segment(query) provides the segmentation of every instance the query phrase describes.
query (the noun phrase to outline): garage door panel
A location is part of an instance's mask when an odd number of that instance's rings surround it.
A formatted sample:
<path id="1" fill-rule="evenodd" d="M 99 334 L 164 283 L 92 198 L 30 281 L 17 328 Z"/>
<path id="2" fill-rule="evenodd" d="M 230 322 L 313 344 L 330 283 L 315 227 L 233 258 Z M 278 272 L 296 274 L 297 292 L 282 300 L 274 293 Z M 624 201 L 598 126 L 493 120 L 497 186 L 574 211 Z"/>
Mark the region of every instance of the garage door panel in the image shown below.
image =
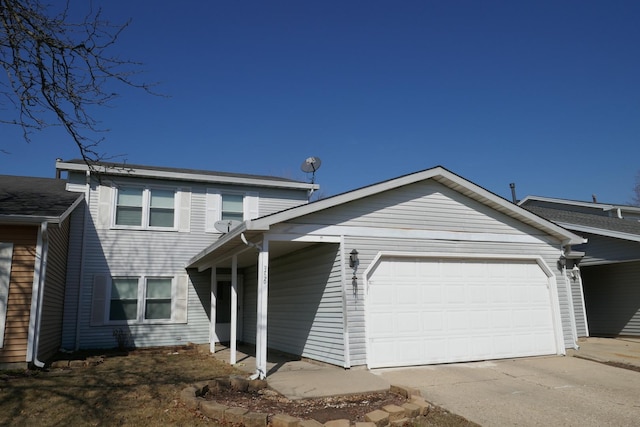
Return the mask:
<path id="1" fill-rule="evenodd" d="M 552 354 L 556 352 L 555 336 L 547 277 L 536 262 L 487 260 L 475 261 L 413 259 L 404 261 L 395 260 L 391 261 L 383 260 L 370 277 L 367 299 L 369 354 L 370 367 L 401 366 Z"/>

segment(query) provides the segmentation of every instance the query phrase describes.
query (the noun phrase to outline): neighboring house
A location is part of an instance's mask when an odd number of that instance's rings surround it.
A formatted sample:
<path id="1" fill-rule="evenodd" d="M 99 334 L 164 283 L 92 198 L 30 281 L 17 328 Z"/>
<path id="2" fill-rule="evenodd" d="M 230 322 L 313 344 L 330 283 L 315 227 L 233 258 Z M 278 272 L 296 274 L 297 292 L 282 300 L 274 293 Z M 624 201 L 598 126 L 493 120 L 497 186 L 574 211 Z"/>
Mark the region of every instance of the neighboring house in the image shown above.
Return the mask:
<path id="1" fill-rule="evenodd" d="M 571 250 L 571 246 L 585 242 L 581 237 L 490 192 L 439 166 L 286 210 L 247 220 L 190 258 L 186 266 L 192 277 L 200 277 L 206 289 L 206 278 L 231 280 L 231 295 L 214 291 L 211 302 L 212 331 L 227 330 L 231 341 L 231 362 L 235 361 L 235 340 L 256 344 L 256 376 L 266 376 L 266 347 L 349 368 L 364 365 L 370 368 L 455 362 L 565 353 L 565 348 L 577 348 L 576 315 L 583 316 L 581 307 L 574 306 L 573 288 L 560 262 Z M 218 321 L 218 313 L 230 313 L 223 323 Z"/>
<path id="2" fill-rule="evenodd" d="M 521 206 L 567 229 L 587 238 L 587 244 L 574 247 L 585 256 L 577 259 L 568 268 L 579 265 L 572 274 L 575 289 L 582 286 L 586 316 L 581 322 L 582 326 L 578 331 L 580 336 L 614 336 L 625 335 L 640 336 L 640 207 L 574 201 L 569 200 L 530 196 L 520 202 Z"/>
<path id="3" fill-rule="evenodd" d="M 71 350 L 90 348 L 111 348 L 117 346 L 164 346 L 229 340 L 229 329 L 219 326 L 230 323 L 230 311 L 216 310 L 213 317 L 219 329 L 211 328 L 211 300 L 212 290 L 221 299 L 230 296 L 230 277 L 228 271 L 220 270 L 212 288 L 211 273 L 185 269 L 188 260 L 219 239 L 221 233 L 216 226 L 217 221 L 234 224 L 307 203 L 310 191 L 319 188 L 315 184 L 274 177 L 134 165 L 100 164 L 92 173 L 81 160 L 57 161 L 56 168 L 60 175 L 66 175 L 68 191 L 84 194 L 89 209 L 77 212 L 71 219 L 70 261 L 68 268 L 62 347 Z"/>
<path id="4" fill-rule="evenodd" d="M 29 363 L 42 367 L 45 361 L 59 350 L 62 332 L 63 304 L 64 300 L 70 216 L 81 204 L 84 195 L 66 192 L 64 181 L 55 179 L 9 176 L 0 175 L 0 369 L 26 367 Z"/>

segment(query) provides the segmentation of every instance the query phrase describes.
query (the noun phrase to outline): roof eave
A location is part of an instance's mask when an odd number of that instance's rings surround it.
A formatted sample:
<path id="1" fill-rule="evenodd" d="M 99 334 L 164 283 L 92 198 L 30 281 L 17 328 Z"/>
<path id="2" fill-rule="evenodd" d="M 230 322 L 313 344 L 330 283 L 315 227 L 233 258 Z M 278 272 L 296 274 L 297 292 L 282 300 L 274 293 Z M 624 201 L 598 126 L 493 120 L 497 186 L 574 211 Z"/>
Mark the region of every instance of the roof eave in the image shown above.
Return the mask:
<path id="1" fill-rule="evenodd" d="M 640 235 L 635 234 L 616 231 L 609 230 L 600 228 L 568 223 L 564 222 L 558 222 L 558 224 L 565 228 L 576 231 L 586 233 L 625 240 L 640 242 Z"/>
<path id="2" fill-rule="evenodd" d="M 279 188 L 299 190 L 317 190 L 321 187 L 317 184 L 291 181 L 270 180 L 262 177 L 258 178 L 234 176 L 212 175 L 183 172 L 164 171 L 148 169 L 137 169 L 130 167 L 113 167 L 102 165 L 95 165 L 96 172 L 111 175 L 130 176 L 135 177 L 159 179 L 167 179 L 184 181 L 205 182 L 224 184 Z M 89 171 L 88 165 L 63 162 L 59 162 L 55 165 L 58 170 L 73 171 Z"/>

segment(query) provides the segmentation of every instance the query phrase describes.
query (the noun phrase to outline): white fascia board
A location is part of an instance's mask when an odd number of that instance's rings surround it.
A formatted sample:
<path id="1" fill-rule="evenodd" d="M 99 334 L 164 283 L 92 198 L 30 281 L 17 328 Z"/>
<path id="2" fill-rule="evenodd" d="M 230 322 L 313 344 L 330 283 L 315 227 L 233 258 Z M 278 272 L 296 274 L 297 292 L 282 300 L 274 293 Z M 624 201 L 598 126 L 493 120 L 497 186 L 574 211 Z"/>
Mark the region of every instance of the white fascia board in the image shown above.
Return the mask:
<path id="1" fill-rule="evenodd" d="M 559 222 L 558 224 L 565 228 L 579 232 L 587 233 L 592 234 L 608 237 L 631 241 L 640 242 L 640 235 L 614 231 L 607 230 L 599 228 L 592 227 Z"/>
<path id="2" fill-rule="evenodd" d="M 228 242 L 239 236 L 245 231 L 246 231 L 247 221 L 246 221 L 228 233 L 223 235 L 216 241 L 197 254 L 189 260 L 186 264 L 186 268 L 190 268 L 197 267 L 199 262 L 204 258 L 215 251 L 217 249 L 223 246 Z"/>
<path id="3" fill-rule="evenodd" d="M 389 228 L 371 227 L 333 226 L 293 225 L 279 230 L 279 235 L 293 235 L 297 236 L 301 235 L 325 237 L 334 236 L 365 237 L 376 238 L 434 240 L 490 242 L 509 243 L 537 244 L 550 242 L 539 236 L 519 234 L 481 233 L 448 231 L 426 230 L 413 230 Z"/>
<path id="4" fill-rule="evenodd" d="M 59 217 L 58 222 L 59 223 L 63 222 L 76 208 L 84 199 L 85 195 L 86 194 L 82 193 L 79 196 L 69 208 Z"/>
<path id="5" fill-rule="evenodd" d="M 192 173 L 140 169 L 128 168 L 125 164 L 122 168 L 114 167 L 96 166 L 98 172 L 113 175 L 129 176 L 134 177 L 163 179 L 224 184 L 241 185 L 276 188 L 283 188 L 303 190 L 317 190 L 321 187 L 317 184 L 297 182 L 273 180 L 262 178 L 241 177 L 233 176 L 212 175 Z M 79 164 L 59 162 L 56 167 L 61 170 L 88 171 L 88 166 Z"/>
<path id="6" fill-rule="evenodd" d="M 539 201 L 553 203 L 563 205 L 567 205 L 584 207 L 598 209 L 606 212 L 607 211 L 620 209 L 624 211 L 636 213 L 640 213 L 640 207 L 634 206 L 599 203 L 577 201 L 571 200 L 537 196 L 527 196 L 517 204 L 521 206 L 529 201 Z"/>

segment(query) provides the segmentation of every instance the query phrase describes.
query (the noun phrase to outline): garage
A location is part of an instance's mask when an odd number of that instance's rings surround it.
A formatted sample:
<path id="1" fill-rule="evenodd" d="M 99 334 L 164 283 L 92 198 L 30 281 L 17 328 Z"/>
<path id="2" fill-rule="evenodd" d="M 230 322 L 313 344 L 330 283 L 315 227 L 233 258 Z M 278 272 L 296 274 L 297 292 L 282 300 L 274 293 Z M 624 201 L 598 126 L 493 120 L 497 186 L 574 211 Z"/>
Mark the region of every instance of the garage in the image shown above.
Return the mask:
<path id="1" fill-rule="evenodd" d="M 556 336 L 554 301 L 556 306 L 555 279 L 542 260 L 518 258 L 470 258 L 381 256 L 367 274 L 367 297 L 366 306 L 368 367 L 373 368 L 444 363 L 556 354 L 559 346 Z"/>

